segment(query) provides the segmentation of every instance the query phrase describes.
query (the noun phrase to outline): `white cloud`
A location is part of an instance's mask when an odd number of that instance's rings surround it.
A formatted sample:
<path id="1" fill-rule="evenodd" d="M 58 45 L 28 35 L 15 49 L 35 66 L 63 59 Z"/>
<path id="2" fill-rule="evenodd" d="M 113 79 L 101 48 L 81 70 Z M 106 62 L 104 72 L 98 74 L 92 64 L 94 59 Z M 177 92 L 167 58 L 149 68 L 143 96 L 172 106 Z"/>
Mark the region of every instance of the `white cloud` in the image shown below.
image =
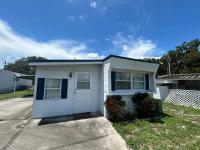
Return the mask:
<path id="1" fill-rule="evenodd" d="M 97 3 L 95 1 L 91 1 L 90 4 L 90 5 L 92 8 L 96 8 L 97 7 Z"/>
<path id="2" fill-rule="evenodd" d="M 105 38 L 105 42 L 106 41 L 108 42 L 112 40 L 109 38 Z"/>
<path id="3" fill-rule="evenodd" d="M 68 19 L 73 20 L 75 19 L 75 16 L 69 16 Z"/>
<path id="4" fill-rule="evenodd" d="M 89 17 L 85 14 L 84 15 L 80 15 L 79 18 L 81 20 L 85 20 Z"/>
<path id="5" fill-rule="evenodd" d="M 82 58 L 80 59 L 95 58 L 93 59 L 104 57 L 102 56 L 101 56 L 97 53 L 88 51 L 88 46 L 84 43 L 79 42 L 67 39 L 62 39 L 46 41 L 44 42 L 38 41 L 29 37 L 20 35 L 13 31 L 11 27 L 4 21 L 0 19 L 0 68 L 4 64 L 4 60 L 10 62 L 22 57 L 27 56 L 40 56 L 45 57 L 51 59 L 65 59 Z"/>
<path id="6" fill-rule="evenodd" d="M 82 14 L 84 15 L 73 16 L 69 16 L 68 19 L 73 21 L 78 20 L 82 21 L 87 19 L 88 18 L 87 14 Z"/>
<path id="7" fill-rule="evenodd" d="M 157 47 L 155 43 L 150 40 L 146 40 L 141 37 L 139 38 L 134 38 L 133 36 L 129 35 L 125 37 L 120 33 L 119 33 L 114 37 L 112 42 L 115 48 L 120 50 L 120 55 L 127 57 L 143 59 L 142 58 L 150 57 L 154 57 L 157 58 L 161 56 L 162 51 L 160 51 Z"/>

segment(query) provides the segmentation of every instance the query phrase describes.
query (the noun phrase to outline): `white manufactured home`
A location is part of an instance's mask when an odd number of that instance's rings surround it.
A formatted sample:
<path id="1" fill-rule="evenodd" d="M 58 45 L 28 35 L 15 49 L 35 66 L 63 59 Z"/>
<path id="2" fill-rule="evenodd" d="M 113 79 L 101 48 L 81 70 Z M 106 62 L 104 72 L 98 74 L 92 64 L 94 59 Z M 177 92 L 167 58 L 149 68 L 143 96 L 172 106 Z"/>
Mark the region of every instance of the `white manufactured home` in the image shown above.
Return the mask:
<path id="1" fill-rule="evenodd" d="M 154 63 L 151 63 L 135 59 L 112 55 L 100 60 L 43 60 L 29 63 L 36 66 L 35 85 L 34 97 L 33 104 L 32 114 L 33 118 L 41 118 L 74 114 L 88 112 L 95 113 L 97 112 L 103 115 L 105 115 L 104 101 L 108 95 L 121 95 L 123 100 L 126 101 L 126 105 L 131 108 L 131 96 L 137 92 L 142 92 L 155 93 L 155 75 L 159 65 Z"/>

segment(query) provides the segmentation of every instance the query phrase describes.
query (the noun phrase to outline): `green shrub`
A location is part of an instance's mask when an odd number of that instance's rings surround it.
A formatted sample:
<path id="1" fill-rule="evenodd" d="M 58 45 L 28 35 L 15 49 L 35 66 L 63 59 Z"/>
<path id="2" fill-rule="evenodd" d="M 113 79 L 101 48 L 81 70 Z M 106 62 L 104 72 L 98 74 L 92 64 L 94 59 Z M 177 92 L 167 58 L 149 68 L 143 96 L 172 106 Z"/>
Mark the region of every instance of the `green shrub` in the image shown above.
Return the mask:
<path id="1" fill-rule="evenodd" d="M 105 105 L 108 116 L 107 116 L 110 121 L 114 122 L 121 121 L 123 118 L 124 111 L 123 107 L 125 106 L 125 102 L 121 100 L 121 96 L 107 96 L 105 103 Z"/>
<path id="2" fill-rule="evenodd" d="M 154 117 L 162 114 L 162 111 L 161 102 L 157 100 L 152 97 L 147 93 L 139 93 L 135 94 L 132 98 L 132 100 L 136 105 L 136 109 L 138 117 Z"/>

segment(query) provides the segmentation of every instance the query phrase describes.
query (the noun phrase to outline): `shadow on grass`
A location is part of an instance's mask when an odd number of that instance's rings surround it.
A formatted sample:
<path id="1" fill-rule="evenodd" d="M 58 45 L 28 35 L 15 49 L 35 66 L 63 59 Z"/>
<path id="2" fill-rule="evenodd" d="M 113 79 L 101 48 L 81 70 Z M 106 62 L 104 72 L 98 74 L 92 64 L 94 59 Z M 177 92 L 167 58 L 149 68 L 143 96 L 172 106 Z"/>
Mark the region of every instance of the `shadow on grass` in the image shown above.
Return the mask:
<path id="1" fill-rule="evenodd" d="M 70 121 L 79 120 L 93 118 L 97 117 L 101 117 L 103 115 L 95 114 L 97 115 L 93 115 L 90 113 L 81 113 L 79 114 L 71 115 L 56 117 L 43 118 L 39 123 L 38 125 L 41 126 L 39 125 L 44 125 L 58 123 Z"/>
<path id="2" fill-rule="evenodd" d="M 115 123 L 128 124 L 132 122 L 135 122 L 137 120 L 141 120 L 148 121 L 150 123 L 160 123 L 164 124 L 165 122 L 163 120 L 164 118 L 169 117 L 174 117 L 168 114 L 163 113 L 163 114 L 159 116 L 149 117 L 136 117 L 135 119 L 125 120 L 127 121 L 116 122 L 112 122 Z"/>
<path id="3" fill-rule="evenodd" d="M 145 120 L 148 121 L 150 123 L 164 123 L 163 119 L 167 117 L 174 117 L 168 114 L 164 113 L 162 115 L 154 117 L 146 118 L 140 118 Z"/>
<path id="4" fill-rule="evenodd" d="M 33 94 L 29 94 L 22 96 L 22 98 L 34 97 L 33 96 Z"/>

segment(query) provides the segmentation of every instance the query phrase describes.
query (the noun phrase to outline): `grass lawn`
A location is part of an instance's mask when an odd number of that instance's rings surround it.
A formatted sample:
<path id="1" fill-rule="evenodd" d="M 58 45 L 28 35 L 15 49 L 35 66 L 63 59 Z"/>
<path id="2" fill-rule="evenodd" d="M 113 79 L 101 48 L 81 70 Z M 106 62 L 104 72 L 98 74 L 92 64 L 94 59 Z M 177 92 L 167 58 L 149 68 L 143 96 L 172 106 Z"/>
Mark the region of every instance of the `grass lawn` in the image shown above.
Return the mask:
<path id="1" fill-rule="evenodd" d="M 2 94 L 0 94 L 0 100 L 5 100 L 11 98 L 24 97 L 24 96 L 32 94 L 32 90 L 24 90 L 22 91 L 16 91 L 14 94 L 14 92 Z"/>
<path id="2" fill-rule="evenodd" d="M 150 121 L 138 120 L 128 123 L 117 123 L 113 124 L 114 127 L 126 142 L 129 148 L 136 149 L 154 149 L 152 150 L 158 149 L 162 150 L 175 149 L 183 149 L 187 150 L 192 149 L 200 149 L 200 110 L 187 107 L 174 105 L 164 102 L 163 105 L 164 112 L 164 116 L 161 120 L 157 121 Z"/>

